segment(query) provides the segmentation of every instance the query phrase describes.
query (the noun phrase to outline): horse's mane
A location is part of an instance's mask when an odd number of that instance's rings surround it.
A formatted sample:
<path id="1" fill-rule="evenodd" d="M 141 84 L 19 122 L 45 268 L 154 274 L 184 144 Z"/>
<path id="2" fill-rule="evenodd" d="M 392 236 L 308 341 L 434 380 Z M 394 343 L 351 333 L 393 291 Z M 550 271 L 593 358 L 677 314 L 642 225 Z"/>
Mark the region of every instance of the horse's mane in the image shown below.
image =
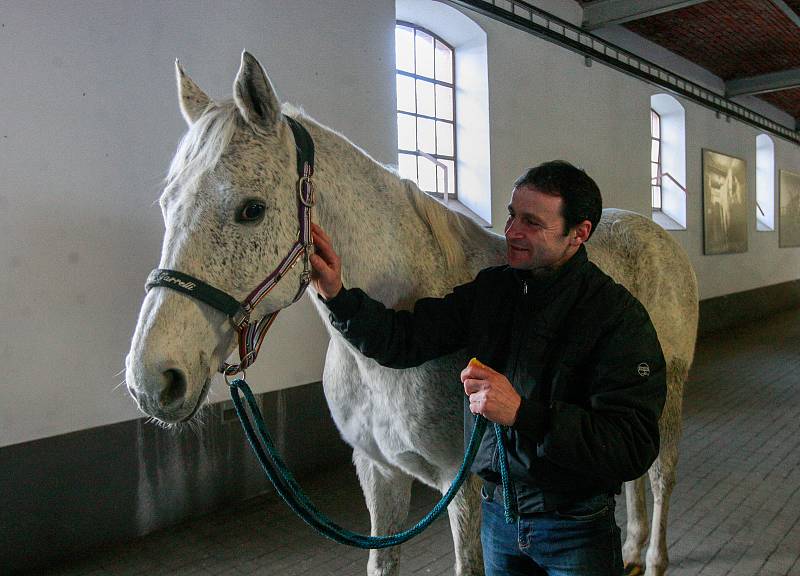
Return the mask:
<path id="1" fill-rule="evenodd" d="M 363 156 L 378 168 L 385 170 L 389 178 L 398 180 L 403 187 L 414 210 L 430 230 L 445 259 L 448 269 L 454 272 L 456 277 L 472 278 L 466 267 L 466 254 L 464 248 L 464 241 L 474 234 L 472 228 L 478 229 L 478 225 L 457 213 L 452 211 L 427 194 L 421 191 L 413 181 L 401 178 L 398 173 L 396 167 L 382 164 L 344 135 L 331 128 L 322 125 L 306 115 L 302 109 L 289 103 L 283 103 L 282 108 L 283 114 L 310 122 L 320 128 L 326 134 L 342 140 L 357 154 Z"/>
<path id="2" fill-rule="evenodd" d="M 220 102 L 212 102 L 200 116 L 189 128 L 180 141 L 178 148 L 169 168 L 166 180 L 168 185 L 178 180 L 190 179 L 195 180 L 216 166 L 222 153 L 229 144 L 232 136 L 242 120 L 232 99 Z"/>
<path id="3" fill-rule="evenodd" d="M 444 256 L 449 270 L 466 272 L 466 255 L 464 249 L 464 242 L 468 235 L 467 224 L 468 220 L 449 209 L 427 194 L 421 191 L 413 181 L 403 178 L 402 182 L 416 212 L 428 226 L 432 234 Z"/>

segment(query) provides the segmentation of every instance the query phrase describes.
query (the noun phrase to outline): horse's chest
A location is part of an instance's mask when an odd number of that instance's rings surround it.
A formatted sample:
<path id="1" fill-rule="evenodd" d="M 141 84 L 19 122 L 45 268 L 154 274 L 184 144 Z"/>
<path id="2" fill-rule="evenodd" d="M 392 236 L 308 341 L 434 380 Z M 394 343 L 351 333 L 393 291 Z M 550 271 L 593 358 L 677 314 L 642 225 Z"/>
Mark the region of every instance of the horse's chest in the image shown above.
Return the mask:
<path id="1" fill-rule="evenodd" d="M 401 435 L 400 431 L 404 426 L 407 400 L 404 391 L 408 379 L 404 372 L 360 366 L 355 370 L 326 370 L 325 392 L 332 415 L 345 440 L 354 446 L 366 447 L 374 443 L 384 444 L 388 441 L 395 443 Z"/>
<path id="2" fill-rule="evenodd" d="M 355 354 L 343 344 L 333 342 L 329 351 L 324 374 L 324 389 L 332 416 L 345 441 L 367 453 L 375 460 L 391 461 L 394 454 L 418 450 L 421 443 L 442 436 L 446 429 L 450 435 L 461 428 L 461 421 L 452 417 L 454 407 L 460 408 L 461 398 L 456 394 L 446 392 L 438 374 L 425 369 L 396 370 L 388 369 Z"/>

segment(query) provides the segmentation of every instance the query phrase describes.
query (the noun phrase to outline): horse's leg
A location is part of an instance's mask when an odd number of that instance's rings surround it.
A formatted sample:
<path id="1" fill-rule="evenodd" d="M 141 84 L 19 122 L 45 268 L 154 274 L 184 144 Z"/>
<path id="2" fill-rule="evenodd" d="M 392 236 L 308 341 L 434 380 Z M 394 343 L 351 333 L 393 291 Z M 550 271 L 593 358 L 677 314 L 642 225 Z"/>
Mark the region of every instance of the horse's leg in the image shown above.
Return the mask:
<path id="1" fill-rule="evenodd" d="M 455 576 L 482 576 L 484 573 L 480 532 L 481 521 L 480 490 L 481 482 L 477 476 L 469 475 L 462 486 L 448 506 L 448 514 L 454 543 L 455 557 Z M 441 487 L 442 493 L 447 492 L 449 484 Z"/>
<path id="2" fill-rule="evenodd" d="M 375 462 L 360 450 L 356 448 L 353 454 L 353 459 L 365 498 L 371 521 L 371 534 L 375 537 L 399 532 L 408 514 L 410 501 L 412 478 L 397 468 Z M 400 545 L 388 548 L 370 551 L 367 572 L 369 576 L 395 576 L 399 573 Z"/>
<path id="3" fill-rule="evenodd" d="M 622 550 L 626 576 L 637 576 L 644 572 L 641 557 L 643 548 L 647 542 L 649 534 L 649 526 L 647 514 L 645 486 L 645 479 L 644 475 L 636 480 L 625 483 L 627 522 L 626 539 Z"/>
<path id="4" fill-rule="evenodd" d="M 668 363 L 667 372 L 667 398 L 663 414 L 660 420 L 660 432 L 661 438 L 660 451 L 657 459 L 649 471 L 650 481 L 654 499 L 651 537 L 646 556 L 647 576 L 663 576 L 669 563 L 667 548 L 667 526 L 670 497 L 675 484 L 678 455 L 678 446 L 682 429 L 682 401 L 683 385 L 688 373 L 684 363 L 674 360 Z"/>

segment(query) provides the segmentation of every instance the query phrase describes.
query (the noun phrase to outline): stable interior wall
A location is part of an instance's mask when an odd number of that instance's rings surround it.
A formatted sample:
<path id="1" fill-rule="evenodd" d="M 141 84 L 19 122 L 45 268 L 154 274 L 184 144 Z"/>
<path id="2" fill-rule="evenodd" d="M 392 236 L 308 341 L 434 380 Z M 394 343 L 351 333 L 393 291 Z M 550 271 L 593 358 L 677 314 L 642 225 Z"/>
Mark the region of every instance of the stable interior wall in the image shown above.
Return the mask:
<path id="1" fill-rule="evenodd" d="M 175 95 L 173 59 L 179 57 L 189 73 L 213 97 L 229 97 L 241 50 L 246 47 L 263 62 L 281 98 L 301 105 L 311 116 L 343 133 L 381 162 L 396 163 L 393 31 L 395 10 L 393 1 L 325 2 L 301 0 L 288 9 L 278 0 L 224 3 L 162 2 L 85 1 L 10 3 L 2 15 L 1 52 L 0 169 L 5 177 L 0 191 L 0 258 L 3 262 L 0 360 L 5 368 L 6 384 L 0 391 L 0 447 L 140 417 L 124 387 L 117 387 L 149 270 L 157 265 L 163 228 L 156 201 L 167 166 L 184 128 Z M 604 190 L 606 205 L 649 214 L 649 101 L 659 89 L 595 62 L 587 68 L 584 57 L 463 8 L 487 33 L 490 122 L 492 221 L 501 228 L 513 180 L 529 165 L 560 157 L 584 167 Z M 755 130 L 679 98 L 686 108 L 687 139 L 688 230 L 671 233 L 686 249 L 696 269 L 703 299 L 796 280 L 800 253 L 797 248 L 778 248 L 778 232 L 755 232 Z M 702 255 L 701 148 L 707 148 L 746 159 L 748 169 L 749 251 L 738 255 Z M 321 322 L 306 299 L 280 316 L 250 377 L 258 393 L 320 381 L 327 338 Z M 777 168 L 800 172 L 799 147 L 774 136 Z M 581 14 L 575 2 L 541 2 L 542 8 L 559 9 L 558 15 L 579 23 Z M 217 381 L 211 398 L 225 399 L 224 383 Z"/>

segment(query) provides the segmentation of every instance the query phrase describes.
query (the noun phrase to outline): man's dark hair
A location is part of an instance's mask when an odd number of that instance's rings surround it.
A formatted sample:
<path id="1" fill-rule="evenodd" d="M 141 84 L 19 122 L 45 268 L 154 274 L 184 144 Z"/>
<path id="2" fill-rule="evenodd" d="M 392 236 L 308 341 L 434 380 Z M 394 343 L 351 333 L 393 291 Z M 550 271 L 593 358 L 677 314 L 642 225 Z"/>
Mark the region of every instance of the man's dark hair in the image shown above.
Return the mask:
<path id="1" fill-rule="evenodd" d="M 602 199 L 600 191 L 593 179 L 582 170 L 565 161 L 554 160 L 529 169 L 515 181 L 514 188 L 525 187 L 530 187 L 548 195 L 559 196 L 563 199 L 562 208 L 562 215 L 565 221 L 564 235 L 567 235 L 570 229 L 585 220 L 589 220 L 592 225 L 590 236 L 595 230 L 600 219 L 602 210 Z"/>

